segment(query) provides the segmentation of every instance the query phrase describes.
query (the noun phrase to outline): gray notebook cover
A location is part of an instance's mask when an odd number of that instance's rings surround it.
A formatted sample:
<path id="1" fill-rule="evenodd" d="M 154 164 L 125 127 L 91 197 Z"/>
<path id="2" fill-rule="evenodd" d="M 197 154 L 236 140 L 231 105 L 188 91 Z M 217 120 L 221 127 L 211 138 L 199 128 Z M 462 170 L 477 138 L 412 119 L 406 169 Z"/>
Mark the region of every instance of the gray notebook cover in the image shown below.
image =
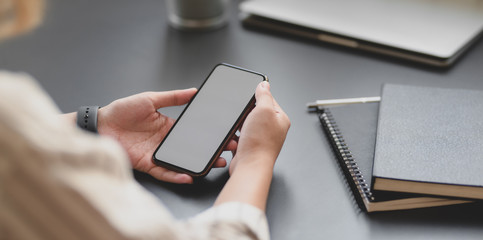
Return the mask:
<path id="1" fill-rule="evenodd" d="M 373 175 L 375 177 L 424 182 L 474 186 L 483 186 L 483 91 L 420 87 L 386 84 L 383 88 L 379 112 Z"/>
<path id="2" fill-rule="evenodd" d="M 352 104 L 336 107 L 319 109 L 319 119 L 333 149 L 342 170 L 353 193 L 354 198 L 361 209 L 368 212 L 397 210 L 449 205 L 463 203 L 460 201 L 455 201 L 443 198 L 434 198 L 424 197 L 418 194 L 383 191 L 373 191 L 371 185 L 372 169 L 374 156 L 378 110 L 379 103 L 365 103 L 363 104 Z"/>

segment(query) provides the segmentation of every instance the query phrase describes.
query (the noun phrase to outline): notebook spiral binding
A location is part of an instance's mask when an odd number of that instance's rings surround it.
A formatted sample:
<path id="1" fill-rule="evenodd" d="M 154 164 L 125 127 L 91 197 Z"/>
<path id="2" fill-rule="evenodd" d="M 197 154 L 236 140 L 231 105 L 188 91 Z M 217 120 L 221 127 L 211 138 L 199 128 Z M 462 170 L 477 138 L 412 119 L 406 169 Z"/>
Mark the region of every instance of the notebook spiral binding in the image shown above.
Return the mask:
<path id="1" fill-rule="evenodd" d="M 339 156 L 339 160 L 344 171 L 347 174 L 353 179 L 353 184 L 349 183 L 350 185 L 354 184 L 356 186 L 352 186 L 359 194 L 355 196 L 362 196 L 368 200 L 369 202 L 374 200 L 372 193 L 361 172 L 340 131 L 329 109 L 319 109 L 318 114 L 319 114 L 319 118 L 323 123 L 324 128 L 330 136 L 331 143 L 336 150 L 336 152 Z"/>

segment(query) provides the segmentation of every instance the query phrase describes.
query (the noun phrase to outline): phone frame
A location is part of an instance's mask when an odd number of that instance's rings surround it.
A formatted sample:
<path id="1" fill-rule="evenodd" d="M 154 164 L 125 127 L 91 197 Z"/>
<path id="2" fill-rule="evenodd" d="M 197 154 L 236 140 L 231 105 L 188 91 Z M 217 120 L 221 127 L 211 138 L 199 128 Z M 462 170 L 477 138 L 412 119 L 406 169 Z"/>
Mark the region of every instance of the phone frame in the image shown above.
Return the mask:
<path id="1" fill-rule="evenodd" d="M 158 146 L 154 152 L 152 156 L 152 161 L 157 165 L 173 171 L 178 172 L 185 173 L 193 177 L 202 177 L 207 175 L 215 162 L 219 157 L 228 143 L 233 137 L 249 113 L 255 106 L 255 92 L 253 95 L 227 134 L 214 153 L 211 158 L 207 163 L 204 169 L 200 172 L 194 172 L 184 168 L 168 163 L 156 158 L 156 154 L 161 145 L 162 145 L 169 136 L 172 130 L 176 127 L 178 122 L 183 116 L 186 110 L 190 107 L 191 103 L 195 100 L 199 92 L 203 90 L 203 87 L 217 67 L 224 66 L 247 72 L 261 76 L 263 80 L 259 82 L 268 81 L 268 77 L 263 74 L 250 70 L 229 64 L 225 63 L 219 63 L 212 69 L 201 85 L 198 90 L 185 107 L 177 119 L 164 138 Z"/>

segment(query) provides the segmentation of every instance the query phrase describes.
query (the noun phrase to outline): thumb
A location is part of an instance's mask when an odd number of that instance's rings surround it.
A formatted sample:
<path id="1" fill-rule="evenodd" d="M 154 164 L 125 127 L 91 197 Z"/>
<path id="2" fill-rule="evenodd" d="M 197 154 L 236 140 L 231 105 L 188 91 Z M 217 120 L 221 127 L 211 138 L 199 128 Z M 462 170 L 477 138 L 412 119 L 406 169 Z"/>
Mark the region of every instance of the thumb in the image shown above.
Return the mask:
<path id="1" fill-rule="evenodd" d="M 266 81 L 262 81 L 257 87 L 255 94 L 256 102 L 257 106 L 272 106 L 273 104 L 273 98 L 270 91 L 270 86 L 268 82 Z"/>
<path id="2" fill-rule="evenodd" d="M 198 89 L 192 88 L 189 89 L 177 90 L 162 92 L 150 92 L 149 95 L 150 99 L 152 100 L 155 107 L 157 109 L 165 107 L 172 106 L 183 105 L 189 102 L 190 99 L 194 96 Z"/>

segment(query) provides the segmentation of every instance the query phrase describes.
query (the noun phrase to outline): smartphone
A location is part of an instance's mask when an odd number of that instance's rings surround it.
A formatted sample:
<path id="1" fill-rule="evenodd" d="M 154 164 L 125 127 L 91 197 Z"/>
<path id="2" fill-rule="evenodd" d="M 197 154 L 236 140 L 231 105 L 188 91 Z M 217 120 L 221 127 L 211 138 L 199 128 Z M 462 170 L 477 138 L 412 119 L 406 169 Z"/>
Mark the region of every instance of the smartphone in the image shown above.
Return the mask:
<path id="1" fill-rule="evenodd" d="M 255 90 L 260 81 L 268 81 L 267 77 L 259 73 L 227 64 L 217 64 L 205 80 L 194 97 L 190 101 L 184 109 L 164 139 L 160 144 L 153 155 L 153 160 L 155 164 L 174 171 L 186 173 L 194 177 L 204 176 L 208 173 L 216 159 L 220 156 L 224 148 L 233 136 L 249 112 L 255 105 Z"/>

